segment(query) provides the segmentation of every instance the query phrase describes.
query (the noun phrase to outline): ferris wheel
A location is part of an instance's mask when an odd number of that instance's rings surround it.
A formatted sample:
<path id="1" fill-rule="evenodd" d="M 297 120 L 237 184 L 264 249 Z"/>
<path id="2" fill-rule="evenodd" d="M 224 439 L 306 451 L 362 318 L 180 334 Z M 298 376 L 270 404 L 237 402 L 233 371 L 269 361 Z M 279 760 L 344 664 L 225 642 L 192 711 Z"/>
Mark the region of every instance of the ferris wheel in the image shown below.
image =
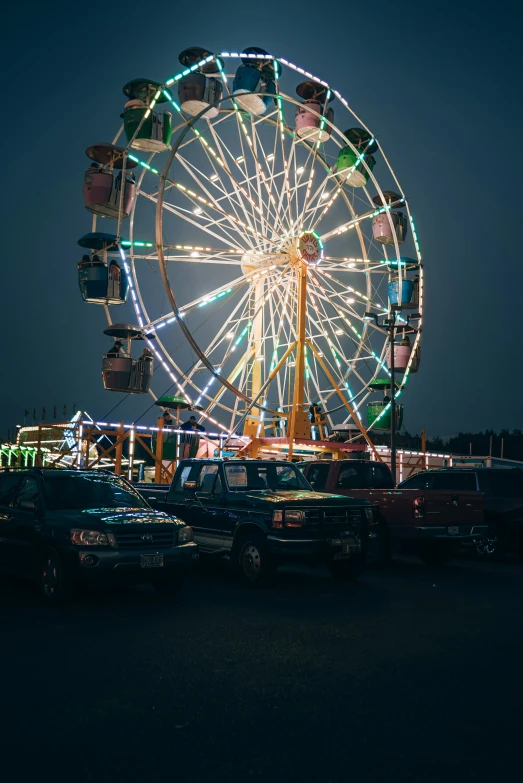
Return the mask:
<path id="1" fill-rule="evenodd" d="M 180 53 L 181 69 L 161 83 L 140 77 L 126 84 L 123 123 L 112 143 L 95 144 L 86 151 L 92 161 L 83 184 L 85 205 L 93 215 L 92 230 L 78 242 L 89 251 L 78 265 L 83 299 L 104 305 L 110 326 L 105 333 L 127 340 L 127 350 L 104 357 L 105 387 L 116 391 L 151 392 L 153 357 L 158 396 L 169 386 L 222 430 L 251 436 L 278 435 L 309 438 L 314 418 L 332 427 L 346 425 L 362 432 L 390 427 L 390 389 L 398 399 L 408 379 L 419 367 L 423 296 L 423 266 L 415 226 L 406 197 L 376 137 L 337 90 L 304 69 L 255 47 L 216 54 L 196 46 Z M 132 359 L 130 347 L 135 338 L 147 340 L 146 358 Z M 125 305 L 128 323 L 114 323 L 114 305 Z M 391 379 L 391 343 L 393 347 L 394 383 Z M 395 330 L 386 329 L 393 314 Z"/>

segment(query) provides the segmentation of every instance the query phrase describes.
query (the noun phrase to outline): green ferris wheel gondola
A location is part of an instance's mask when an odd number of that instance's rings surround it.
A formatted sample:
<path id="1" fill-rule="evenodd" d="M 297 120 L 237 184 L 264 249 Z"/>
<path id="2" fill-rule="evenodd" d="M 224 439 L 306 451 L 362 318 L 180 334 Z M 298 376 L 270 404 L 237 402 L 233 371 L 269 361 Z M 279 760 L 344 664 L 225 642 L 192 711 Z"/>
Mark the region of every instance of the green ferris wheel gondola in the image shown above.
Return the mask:
<path id="1" fill-rule="evenodd" d="M 171 410 L 194 410 L 199 411 L 203 410 L 203 406 L 198 404 L 191 403 L 181 396 L 164 395 L 157 399 L 155 404 L 163 408 Z"/>
<path id="2" fill-rule="evenodd" d="M 179 450 L 180 444 L 189 439 L 189 452 L 190 456 L 196 456 L 198 443 L 198 439 L 193 437 L 189 434 L 180 436 L 177 432 L 166 431 L 163 436 L 162 456 L 164 460 L 176 460 L 179 456 Z M 163 395 L 157 399 L 155 404 L 164 409 L 176 412 L 176 428 L 179 428 L 181 411 L 202 411 L 204 406 L 188 402 L 184 397 L 173 395 Z M 156 448 L 156 435 L 153 439 L 153 448 Z"/>
<path id="3" fill-rule="evenodd" d="M 346 183 L 354 187 L 362 187 L 366 185 L 376 162 L 372 154 L 377 150 L 378 145 L 369 132 L 361 128 L 352 128 L 345 131 L 344 136 L 350 141 L 353 146 L 348 145 L 339 150 L 336 166 L 338 176 Z"/>
<path id="4" fill-rule="evenodd" d="M 390 430 L 391 426 L 391 411 L 390 402 L 386 401 L 367 403 L 367 421 L 368 427 L 376 431 L 383 430 Z M 401 428 L 403 421 L 403 406 L 396 404 L 396 431 Z"/>
<path id="5" fill-rule="evenodd" d="M 145 151 L 160 152 L 170 148 L 172 133 L 172 116 L 169 112 L 159 113 L 151 109 L 151 104 L 158 105 L 169 100 L 162 90 L 162 85 L 158 82 L 141 78 L 137 78 L 124 85 L 123 92 L 129 99 L 125 106 L 122 116 L 127 140 L 133 148 Z"/>

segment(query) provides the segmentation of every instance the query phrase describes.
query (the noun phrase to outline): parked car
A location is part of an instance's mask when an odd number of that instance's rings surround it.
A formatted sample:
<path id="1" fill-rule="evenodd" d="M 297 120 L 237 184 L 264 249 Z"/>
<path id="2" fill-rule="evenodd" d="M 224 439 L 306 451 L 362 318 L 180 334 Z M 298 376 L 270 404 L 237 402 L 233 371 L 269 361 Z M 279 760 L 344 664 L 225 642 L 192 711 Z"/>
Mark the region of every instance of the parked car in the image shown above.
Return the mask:
<path id="1" fill-rule="evenodd" d="M 190 459 L 180 463 L 170 487 L 140 485 L 145 495 L 157 497 L 157 505 L 181 518 L 192 527 L 201 552 L 230 558 L 247 584 L 259 584 L 269 580 L 279 562 L 294 560 L 311 563 L 326 562 L 335 578 L 352 579 L 359 576 L 364 566 L 372 514 L 371 504 L 365 500 L 353 500 L 342 496 L 315 492 L 299 470 L 292 463 L 260 460 L 212 460 Z"/>
<path id="2" fill-rule="evenodd" d="M 491 468 L 465 469 L 460 467 L 456 468 L 425 471 L 405 480 L 398 487 L 402 489 L 430 491 L 437 490 L 450 492 L 461 497 L 467 492 L 482 492 L 485 517 L 485 521 L 488 525 L 488 537 L 482 548 L 484 554 L 499 554 L 516 553 L 523 557 L 523 473 L 522 469 Z"/>
<path id="3" fill-rule="evenodd" d="M 8 470 L 0 471 L 0 567 L 3 571 L 33 579 L 47 602 L 55 602 L 71 595 L 78 585 L 119 582 L 126 583 L 147 582 L 160 591 L 173 592 L 179 588 L 187 570 L 199 555 L 191 528 L 173 515 L 152 509 L 145 499 L 125 480 L 100 471 L 42 469 Z"/>
<path id="4" fill-rule="evenodd" d="M 484 519 L 482 495 L 475 486 L 471 488 L 434 485 L 427 486 L 421 477 L 428 474 L 421 473 L 405 481 L 396 490 L 390 469 L 383 463 L 366 460 L 347 459 L 332 461 L 321 460 L 309 462 L 304 469 L 304 474 L 314 489 L 329 492 L 334 492 L 356 499 L 366 499 L 375 507 L 376 520 L 379 525 L 379 541 L 376 561 L 381 564 L 386 563 L 394 551 L 416 553 L 428 564 L 444 563 L 458 547 L 481 545 L 487 534 L 487 525 Z"/>

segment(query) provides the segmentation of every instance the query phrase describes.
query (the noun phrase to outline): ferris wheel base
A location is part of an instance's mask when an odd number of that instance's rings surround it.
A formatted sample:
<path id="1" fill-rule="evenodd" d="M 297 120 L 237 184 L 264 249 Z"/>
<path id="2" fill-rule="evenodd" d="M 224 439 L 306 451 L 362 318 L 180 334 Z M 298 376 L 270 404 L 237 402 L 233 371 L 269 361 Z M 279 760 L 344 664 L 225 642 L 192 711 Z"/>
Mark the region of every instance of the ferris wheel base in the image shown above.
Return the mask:
<path id="1" fill-rule="evenodd" d="M 349 457 L 350 452 L 368 452 L 368 446 L 364 444 L 343 443 L 302 438 L 274 437 L 272 438 L 254 438 L 243 448 L 237 452 L 237 457 L 258 458 L 287 458 L 290 450 L 294 458 L 298 459 L 301 454 L 309 456 L 314 454 L 323 455 L 331 454 L 333 459 L 344 459 Z"/>

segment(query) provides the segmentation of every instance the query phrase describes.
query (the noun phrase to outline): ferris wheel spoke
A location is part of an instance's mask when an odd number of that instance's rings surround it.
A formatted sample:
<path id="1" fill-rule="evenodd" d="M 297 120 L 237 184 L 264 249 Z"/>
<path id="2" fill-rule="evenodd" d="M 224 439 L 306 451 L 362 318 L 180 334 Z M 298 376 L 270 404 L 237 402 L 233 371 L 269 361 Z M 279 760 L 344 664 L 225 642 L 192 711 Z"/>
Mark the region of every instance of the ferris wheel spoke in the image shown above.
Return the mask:
<path id="1" fill-rule="evenodd" d="M 340 235 L 356 227 L 361 222 L 367 220 L 384 211 L 388 208 L 381 208 L 372 210 L 341 224 L 334 229 L 320 236 L 321 239 L 324 243 L 333 237 Z"/>
<path id="2" fill-rule="evenodd" d="M 168 184 L 173 186 L 174 191 L 182 194 L 185 198 L 193 207 L 192 212 L 196 215 L 206 215 L 207 219 L 214 225 L 221 221 L 226 220 L 231 224 L 230 229 L 234 230 L 244 241 L 248 241 L 244 234 L 246 232 L 255 238 L 270 242 L 269 238 L 262 235 L 253 227 L 239 218 L 223 209 L 214 197 L 208 190 L 205 195 L 210 195 L 210 200 L 181 183 L 167 177 Z M 218 212 L 221 216 L 220 221 L 216 221 L 214 217 L 205 214 L 207 210 Z M 235 179 L 226 167 L 224 169 L 232 181 L 237 184 Z M 239 201 L 248 219 L 248 214 L 245 207 L 245 200 Z M 251 205 L 255 203 L 250 198 L 244 191 L 243 195 L 250 201 Z M 142 194 L 153 200 L 155 200 L 154 194 Z M 201 183 L 196 177 L 195 180 L 199 185 L 200 189 L 204 189 Z M 194 173 L 189 166 L 191 176 Z M 167 206 L 165 200 L 162 206 Z M 226 232 L 222 225 L 222 231 Z"/>
<path id="3" fill-rule="evenodd" d="M 244 327 L 240 333 L 239 337 L 236 337 L 239 325 L 242 321 L 246 322 L 248 318 L 256 318 L 260 313 L 264 305 L 264 301 L 260 302 L 256 309 L 253 313 L 246 313 L 246 302 L 256 286 L 265 276 L 266 272 L 251 272 L 251 281 L 248 289 L 238 306 L 227 320 L 211 343 L 206 353 L 208 359 L 212 352 L 223 339 L 224 333 L 228 331 L 235 318 L 237 311 L 242 303 L 245 309 L 236 323 L 236 329 L 229 334 L 231 341 L 231 347 L 226 353 L 221 363 L 223 367 L 229 358 L 236 349 L 248 331 L 248 325 Z M 201 360 L 195 365 L 194 372 L 202 366 Z"/>
<path id="4" fill-rule="evenodd" d="M 380 274 L 384 276 L 388 276 L 389 272 L 384 262 L 380 261 L 374 261 L 368 258 L 324 256 L 322 265 L 330 271 L 366 273 Z"/>
<path id="5" fill-rule="evenodd" d="M 257 205 L 253 195 L 253 187 L 247 171 L 244 145 L 243 140 L 240 135 L 240 148 L 241 154 L 236 156 L 216 133 L 213 127 L 213 132 L 215 135 L 215 142 L 219 147 L 226 162 L 224 171 L 228 176 L 236 196 L 235 201 L 239 204 L 243 211 L 246 219 L 254 230 L 257 231 L 256 225 L 261 223 L 260 218 L 264 218 L 261 208 Z M 227 192 L 228 188 L 224 187 L 225 195 L 231 200 L 231 195 Z"/>
<path id="6" fill-rule="evenodd" d="M 302 139 L 299 143 L 301 149 L 304 147 L 308 149 L 307 157 L 304 164 L 294 170 L 297 173 L 301 173 L 300 169 L 302 170 L 309 171 L 303 202 L 301 206 L 301 210 L 298 211 L 296 220 L 294 223 L 293 228 L 301 233 L 304 227 L 304 221 L 312 190 L 316 167 L 318 161 L 318 149 L 316 145 L 311 145 Z"/>
<path id="7" fill-rule="evenodd" d="M 247 185 L 248 197 L 256 213 L 256 217 L 263 231 L 264 213 L 264 205 L 259 202 L 259 196 L 256 185 L 260 179 L 260 167 L 255 165 L 256 171 L 253 176 L 249 176 L 249 163 L 251 154 L 255 164 L 257 164 L 256 149 L 255 143 L 247 136 L 249 143 L 247 149 L 245 144 L 244 137 L 240 129 L 238 120 L 240 116 L 236 110 L 236 123 L 241 153 L 240 157 L 236 159 L 236 163 L 241 172 L 243 177 L 242 184 Z M 243 116 L 241 119 L 243 125 Z"/>
<path id="8" fill-rule="evenodd" d="M 336 354 L 340 355 L 347 366 L 347 373 L 342 372 L 342 377 L 345 382 L 350 373 L 355 375 L 364 386 L 365 381 L 356 368 L 355 363 L 358 359 L 365 344 L 363 336 L 351 327 L 359 338 L 359 344 L 355 339 L 348 329 L 344 330 L 345 325 L 343 322 L 348 320 L 340 314 L 335 305 L 334 308 L 340 317 L 340 322 L 343 326 L 336 324 L 336 328 L 332 329 L 334 339 L 338 344 L 337 348 L 333 343 L 331 337 L 324 332 L 324 337 L 326 337 L 330 350 L 340 370 L 341 366 L 336 359 Z M 323 305 L 323 299 L 332 304 L 319 285 L 315 284 L 315 288 L 318 300 L 318 305 L 314 304 L 314 308 L 319 320 L 318 328 L 322 329 L 324 324 L 330 321 Z M 356 348 L 355 353 L 350 360 L 346 357 L 341 345 L 341 341 L 337 339 L 341 334 L 348 338 L 355 344 Z M 322 312 L 319 312 L 320 307 Z M 352 393 L 349 388 L 349 393 Z"/>
<path id="9" fill-rule="evenodd" d="M 304 217 L 310 230 L 316 230 L 322 220 L 336 201 L 342 191 L 341 187 L 329 192 L 326 189 L 329 183 L 328 179 L 324 179 L 324 181 L 312 196 L 310 200 L 310 205 L 305 213 Z M 320 209 L 321 211 L 319 216 L 316 215 Z"/>
<path id="10" fill-rule="evenodd" d="M 263 214 L 264 204 L 262 193 L 262 182 L 260 172 L 258 167 L 256 167 L 256 191 L 259 208 L 261 215 L 261 228 L 264 233 L 268 233 L 271 229 L 267 221 L 267 217 Z M 253 141 L 254 153 L 256 156 L 258 148 L 258 135 L 255 126 L 254 118 L 251 115 L 251 133 Z"/>
<path id="11" fill-rule="evenodd" d="M 239 135 L 242 140 L 242 149 L 244 149 L 242 135 L 245 137 L 255 165 L 260 175 L 267 197 L 265 203 L 265 207 L 269 216 L 272 216 L 275 222 L 274 227 L 275 232 L 277 231 L 276 226 L 278 223 L 281 231 L 285 231 L 285 226 L 277 209 L 276 202 L 271 189 L 268 184 L 263 168 L 254 150 L 253 142 L 248 131 L 241 112 L 235 99 L 233 97 L 233 103 L 235 110 L 236 121 Z"/>
<path id="12" fill-rule="evenodd" d="M 320 332 L 323 338 L 327 343 L 327 349 L 322 352 L 325 357 L 326 363 L 330 365 L 332 372 L 338 376 L 342 373 L 341 364 L 339 357 L 348 365 L 348 361 L 340 349 L 335 347 L 333 341 L 326 328 L 330 324 L 330 320 L 327 316 L 327 320 L 324 312 L 320 313 L 319 308 L 316 307 L 316 303 L 312 303 L 316 312 L 317 320 L 310 313 L 309 316 L 311 322 Z M 332 362 L 329 357 L 329 353 L 332 357 Z"/>
<path id="13" fill-rule="evenodd" d="M 327 301 L 331 307 L 333 307 L 341 319 L 341 323 L 345 326 L 345 322 L 349 328 L 359 339 L 359 345 L 358 349 L 353 357 L 353 360 L 358 357 L 362 348 L 366 347 L 369 352 L 373 353 L 372 347 L 366 345 L 366 335 L 368 335 L 368 330 L 364 329 L 361 334 L 348 317 L 347 313 L 360 320 L 363 320 L 361 316 L 354 311 L 349 311 L 338 303 L 333 301 L 324 287 L 312 276 L 313 281 L 318 298 Z M 378 362 L 380 358 L 373 354 Z M 364 322 L 366 328 L 368 326 L 367 322 Z"/>
<path id="14" fill-rule="evenodd" d="M 290 185 L 290 168 L 294 159 L 295 147 L 295 137 L 292 138 L 291 148 L 287 159 L 285 150 L 286 140 L 288 137 L 287 130 L 284 121 L 282 105 L 282 97 L 279 90 L 278 80 L 276 81 L 277 91 L 276 101 L 277 107 L 277 130 L 275 142 L 275 147 L 277 147 L 277 137 L 279 137 L 279 152 L 281 153 L 283 168 L 283 179 L 281 188 L 278 197 L 277 211 L 279 215 L 283 207 L 284 210 L 283 218 L 290 227 L 293 221 L 292 206 L 292 201 Z M 284 208 L 284 200 L 285 194 L 287 197 L 287 203 Z M 272 179 L 271 186 L 274 181 L 274 176 Z"/>
<path id="15" fill-rule="evenodd" d="M 240 231 L 239 226 L 236 230 L 236 236 L 231 238 L 226 231 L 221 227 L 221 220 L 209 221 L 207 225 L 196 219 L 197 216 L 193 213 L 169 203 L 164 200 L 162 204 L 163 209 L 190 224 L 190 225 L 199 229 L 230 247 L 240 246 L 244 239 L 244 233 Z M 140 195 L 144 196 L 153 203 L 157 203 L 157 196 L 150 194 L 146 194 L 142 192 Z M 224 232 L 221 234 L 209 227 L 211 226 L 218 227 Z M 249 249 L 247 245 L 242 252 L 244 252 Z"/>
<path id="16" fill-rule="evenodd" d="M 205 411 L 210 414 L 217 406 L 231 413 L 231 420 L 230 429 L 233 430 L 235 414 L 240 401 L 236 395 L 233 407 L 227 406 L 220 402 L 227 390 L 225 386 L 220 386 L 213 397 L 203 393 L 199 399 L 200 402 L 204 397 L 209 401 Z M 239 375 L 240 377 L 239 389 L 243 387 L 243 380 L 245 369 L 250 357 L 246 350 L 239 359 L 233 369 L 227 377 L 227 381 L 232 384 L 236 383 Z M 209 385 L 204 391 L 208 391 Z"/>
<path id="17" fill-rule="evenodd" d="M 256 232 L 245 223 L 231 214 L 226 212 L 221 208 L 196 195 L 193 191 L 178 183 L 177 188 L 185 197 L 192 206 L 192 209 L 163 201 L 163 208 L 177 210 L 177 214 L 208 233 L 216 236 L 225 242 L 242 245 L 247 250 L 254 248 L 253 237 L 257 238 Z M 222 237 L 210 230 L 209 226 L 218 227 L 222 233 Z M 217 211 L 220 216 L 217 220 L 212 211 Z M 235 234 L 233 238 L 231 231 Z"/>
<path id="18" fill-rule="evenodd" d="M 226 220 L 232 223 L 235 231 L 239 231 L 239 226 L 244 226 L 243 222 L 236 213 L 234 216 L 224 211 L 217 202 L 210 191 L 205 189 L 199 179 L 194 176 L 194 173 L 189 166 L 189 173 L 206 193 L 207 198 L 202 197 L 181 183 L 168 179 L 166 183 L 165 191 L 174 190 L 184 193 L 193 205 L 193 210 L 194 214 L 199 214 L 203 212 L 203 208 L 201 204 L 212 206 L 220 212 Z M 154 202 L 156 201 L 156 192 L 148 193 L 141 188 L 137 188 L 137 195 L 141 195 L 149 199 Z M 157 170 L 149 166 L 146 167 L 153 173 L 159 175 Z M 142 161 L 132 156 L 134 160 L 144 165 Z M 244 238 L 244 231 L 239 235 Z M 165 200 L 163 206 L 167 206 Z M 233 204 L 231 206 L 235 212 Z"/>
<path id="19" fill-rule="evenodd" d="M 218 136 L 212 125 L 212 131 L 215 142 L 225 159 L 229 158 L 232 165 L 239 170 L 243 181 L 247 179 L 248 188 L 252 191 L 252 187 L 251 180 L 245 170 L 241 168 L 240 163 L 247 161 L 246 153 L 239 125 L 238 116 L 238 112 L 235 110 L 236 127 L 240 140 L 242 154 L 238 157 L 243 160 L 239 161 Z M 264 211 L 270 212 L 270 204 L 265 203 L 265 210 L 257 205 L 254 199 L 248 191 L 240 184 L 240 180 L 233 175 L 229 167 L 225 166 L 225 170 L 228 175 L 234 190 L 245 208 L 245 199 L 250 204 L 252 209 L 257 210 L 262 220 L 265 216 Z M 257 172 L 263 176 L 259 162 L 254 157 Z M 277 244 L 272 237 L 268 244 Z"/>
<path id="20" fill-rule="evenodd" d="M 206 357 L 210 359 L 214 351 L 223 343 L 225 339 L 230 340 L 229 344 L 233 346 L 233 340 L 236 345 L 240 345 L 242 334 L 238 337 L 239 326 L 245 319 L 245 311 L 246 303 L 251 293 L 251 287 L 249 287 L 236 306 L 217 333 L 206 350 Z M 195 364 L 191 371 L 186 377 L 186 382 L 191 382 L 192 376 L 197 372 L 204 369 L 204 365 L 200 358 Z M 223 367 L 235 349 L 233 347 L 226 350 L 224 357 L 217 360 L 220 367 Z M 237 314 L 241 307 L 242 309 L 241 315 L 237 318 Z M 222 387 L 222 391 L 226 392 L 226 387 Z"/>
<path id="21" fill-rule="evenodd" d="M 219 212 L 224 213 L 223 209 L 220 204 L 211 191 L 204 183 L 208 179 L 199 169 L 179 155 L 178 160 L 206 196 L 208 202 L 212 202 L 215 209 Z M 243 222 L 240 219 L 236 209 L 236 203 L 231 199 L 228 200 L 235 214 L 234 218 L 230 213 L 226 213 L 228 220 L 236 230 L 239 222 Z M 256 233 L 256 228 L 252 221 L 250 212 L 246 209 L 244 199 L 238 205 L 242 207 L 243 213 L 252 233 Z M 209 179 L 209 185 L 212 185 Z"/>
<path id="22" fill-rule="evenodd" d="M 277 180 L 282 178 L 283 188 L 288 174 L 283 150 L 283 168 L 275 168 L 278 138 L 277 129 L 275 129 L 274 140 L 269 152 L 266 152 L 256 127 L 257 123 L 252 121 L 252 133 L 253 147 L 257 162 L 256 169 L 258 196 L 261 204 L 267 212 L 267 221 L 271 221 L 275 237 L 279 237 L 276 228 L 276 222 L 279 222 L 281 233 L 285 233 L 286 210 L 282 214 L 281 201 L 277 204 L 273 190 L 277 192 Z M 265 161 L 269 175 L 267 179 L 261 163 L 261 158 Z M 268 200 L 264 200 L 263 191 L 270 195 Z"/>
<path id="23" fill-rule="evenodd" d="M 222 194 L 226 193 L 227 189 L 222 179 L 222 173 L 227 174 L 234 184 L 234 179 L 223 157 L 223 148 L 222 151 L 222 157 L 217 156 L 213 149 L 205 142 L 204 147 L 208 161 L 214 173 L 210 175 L 209 180 Z M 226 194 L 237 219 L 240 219 L 237 207 L 241 209 L 246 220 L 249 221 L 249 214 L 245 206 L 244 200 L 241 196 L 241 187 L 239 183 L 235 185 L 235 198 L 232 198 L 230 194 Z M 211 132 L 216 142 L 220 143 L 213 125 L 211 125 Z M 215 200 L 219 203 L 224 197 L 223 195 Z"/>
<path id="24" fill-rule="evenodd" d="M 271 361 L 269 372 L 272 372 L 278 363 L 278 349 L 280 342 L 280 338 L 281 334 L 284 329 L 284 321 L 283 317 L 279 321 L 278 332 L 273 341 Z M 276 377 L 277 379 L 276 383 L 278 399 L 278 408 L 283 411 L 284 399 L 280 374 L 278 373 Z M 271 297 L 269 300 L 269 311 L 270 321 L 272 324 L 276 323 L 275 308 L 275 298 Z M 279 287 L 275 290 L 275 297 L 280 298 L 280 292 Z"/>
<path id="25" fill-rule="evenodd" d="M 389 307 L 370 299 L 367 295 L 352 286 L 343 286 L 343 291 L 336 291 L 333 286 L 336 281 L 330 273 L 320 269 L 316 269 L 318 275 L 321 276 L 323 285 L 326 285 L 332 296 L 338 298 L 341 309 L 346 310 L 345 304 L 351 306 L 357 301 L 362 303 L 366 309 L 373 308 L 380 313 L 387 313 Z M 354 308 L 350 307 L 349 311 L 355 317 L 362 320 L 362 316 L 358 314 Z M 317 283 L 321 288 L 321 283 L 317 279 Z"/>

